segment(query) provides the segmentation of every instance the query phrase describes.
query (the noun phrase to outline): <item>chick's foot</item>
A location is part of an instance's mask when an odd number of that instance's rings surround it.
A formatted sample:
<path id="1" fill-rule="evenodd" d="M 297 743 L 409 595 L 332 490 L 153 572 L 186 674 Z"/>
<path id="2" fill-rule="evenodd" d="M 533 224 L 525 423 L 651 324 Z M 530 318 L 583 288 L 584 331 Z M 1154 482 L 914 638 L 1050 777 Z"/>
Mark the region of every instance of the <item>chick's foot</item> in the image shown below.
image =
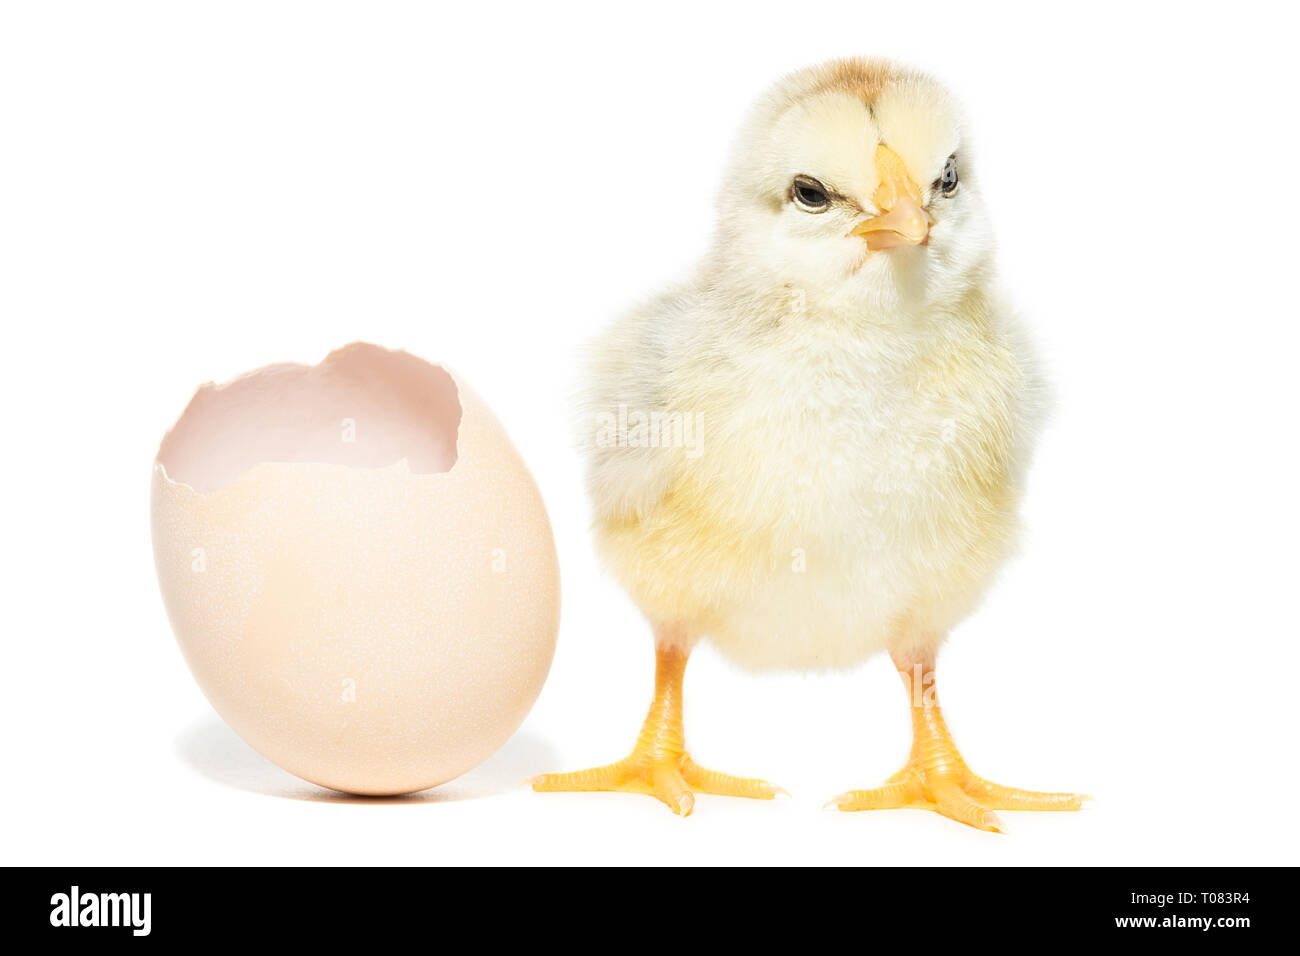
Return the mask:
<path id="1" fill-rule="evenodd" d="M 654 795 L 678 815 L 688 816 L 694 808 L 694 794 L 701 793 L 769 800 L 786 792 L 762 780 L 732 776 L 703 768 L 694 762 L 684 748 L 681 708 L 681 694 L 686 655 L 676 650 L 662 649 L 657 652 L 655 697 L 631 756 L 612 764 L 570 773 L 539 775 L 529 781 L 535 791 L 619 791 Z"/>
<path id="2" fill-rule="evenodd" d="M 931 689 L 922 689 L 933 683 L 933 664 L 929 664 L 914 671 L 900 664 L 899 669 L 909 687 L 913 686 L 913 673 L 917 677 L 912 706 L 914 742 L 910 757 L 903 769 L 889 778 L 884 786 L 871 789 L 849 791 L 832 799 L 827 805 L 846 811 L 910 808 L 932 810 L 957 821 L 985 831 L 1002 832 L 1006 829 L 995 810 L 1078 811 L 1088 796 L 1076 793 L 1031 791 L 1002 786 L 978 776 L 967 767 L 952 739 Z"/>
<path id="3" fill-rule="evenodd" d="M 732 776 L 703 768 L 693 762 L 687 754 L 658 754 L 644 751 L 639 746 L 628 758 L 613 764 L 570 773 L 546 774 L 532 778 L 530 782 L 534 790 L 540 792 L 569 791 L 616 791 L 647 794 L 656 797 L 678 815 L 687 816 L 693 811 L 695 793 L 770 799 L 784 791 L 762 780 Z"/>

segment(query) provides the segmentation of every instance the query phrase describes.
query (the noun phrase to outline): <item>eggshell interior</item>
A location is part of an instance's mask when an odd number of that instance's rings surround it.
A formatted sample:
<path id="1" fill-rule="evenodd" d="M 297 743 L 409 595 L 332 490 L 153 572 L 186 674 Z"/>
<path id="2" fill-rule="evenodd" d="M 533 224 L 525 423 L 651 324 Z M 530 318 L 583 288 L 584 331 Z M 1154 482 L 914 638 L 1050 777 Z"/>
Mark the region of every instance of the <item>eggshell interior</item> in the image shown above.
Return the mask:
<path id="1" fill-rule="evenodd" d="M 220 387 L 202 387 L 160 446 L 158 459 L 171 479 L 206 493 L 228 485 L 260 462 L 327 463 L 374 469 L 406 459 L 412 471 L 423 475 L 449 471 L 457 459 L 456 444 L 461 411 L 456 384 L 449 373 L 409 354 L 355 346 L 338 352 L 316 368 L 287 364 L 267 367 Z"/>
<path id="2" fill-rule="evenodd" d="M 521 723 L 540 691 L 553 655 L 559 616 L 558 566 L 550 526 L 537 486 L 502 428 L 479 398 L 449 372 L 408 354 L 359 343 L 335 352 L 317 367 L 277 364 L 220 386 L 204 385 L 162 443 L 154 469 L 152 512 L 155 557 L 164 601 L 186 661 L 216 710 L 246 741 L 279 765 L 322 786 L 362 794 L 404 793 L 434 786 L 467 771 L 499 748 Z"/>

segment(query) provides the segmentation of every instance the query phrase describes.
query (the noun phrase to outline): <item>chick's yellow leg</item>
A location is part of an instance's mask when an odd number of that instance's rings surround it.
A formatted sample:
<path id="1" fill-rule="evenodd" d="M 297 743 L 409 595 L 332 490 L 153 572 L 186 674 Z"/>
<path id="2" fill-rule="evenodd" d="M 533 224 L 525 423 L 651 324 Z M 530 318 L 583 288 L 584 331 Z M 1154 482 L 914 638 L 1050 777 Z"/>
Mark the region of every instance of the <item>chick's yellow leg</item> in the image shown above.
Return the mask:
<path id="1" fill-rule="evenodd" d="M 571 773 L 541 775 L 529 781 L 535 791 L 620 791 L 654 795 L 678 815 L 689 815 L 693 809 L 695 792 L 769 800 L 783 791 L 761 780 L 737 777 L 702 768 L 693 761 L 685 750 L 682 717 L 682 690 L 687 654 L 673 646 L 659 646 L 656 652 L 655 696 L 633 751 L 627 758 L 609 765 Z"/>
<path id="2" fill-rule="evenodd" d="M 1001 786 L 976 775 L 965 764 L 950 735 L 933 690 L 934 661 L 932 655 L 919 661 L 895 656 L 895 664 L 909 691 L 913 726 L 913 747 L 905 767 L 880 787 L 843 793 L 828 804 L 845 811 L 909 808 L 933 810 L 959 822 L 987 831 L 1003 832 L 1004 826 L 994 810 L 1078 810 L 1087 797 L 1081 794 L 1031 791 Z"/>

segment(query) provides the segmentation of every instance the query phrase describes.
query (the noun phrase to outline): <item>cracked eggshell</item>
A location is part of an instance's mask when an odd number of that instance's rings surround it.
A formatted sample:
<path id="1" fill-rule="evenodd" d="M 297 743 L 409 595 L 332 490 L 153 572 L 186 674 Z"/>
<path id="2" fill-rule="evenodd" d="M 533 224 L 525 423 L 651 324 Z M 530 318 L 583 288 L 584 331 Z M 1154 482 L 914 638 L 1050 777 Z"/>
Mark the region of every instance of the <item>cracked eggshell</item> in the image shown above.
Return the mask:
<path id="1" fill-rule="evenodd" d="M 499 423 L 475 394 L 450 373 L 411 355 L 357 342 L 331 354 L 319 366 L 275 365 L 223 384 L 202 386 L 159 448 L 152 479 L 153 545 L 162 595 L 179 644 L 198 683 L 222 718 L 247 742 L 276 764 L 320 786 L 362 795 L 415 792 L 448 781 L 485 760 L 515 732 L 539 694 L 552 660 L 559 620 L 558 565 L 550 524 L 535 482 Z"/>

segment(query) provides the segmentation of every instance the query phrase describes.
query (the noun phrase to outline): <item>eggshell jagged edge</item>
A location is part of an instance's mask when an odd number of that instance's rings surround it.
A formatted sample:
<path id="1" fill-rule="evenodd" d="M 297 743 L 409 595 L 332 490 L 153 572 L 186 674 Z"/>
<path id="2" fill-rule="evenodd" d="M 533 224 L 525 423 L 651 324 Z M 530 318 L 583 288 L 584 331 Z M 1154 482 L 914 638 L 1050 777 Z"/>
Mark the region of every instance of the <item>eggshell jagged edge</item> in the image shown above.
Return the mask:
<path id="1" fill-rule="evenodd" d="M 356 353 L 367 352 L 404 357 L 446 373 L 455 389 L 461 416 L 456 425 L 456 456 L 450 467 L 441 470 L 419 471 L 411 469 L 408 457 L 402 455 L 383 467 L 399 467 L 416 477 L 434 477 L 453 473 L 465 452 L 462 429 L 467 425 L 467 404 L 472 407 L 476 418 L 492 422 L 504 435 L 504 429 L 489 408 L 464 383 L 455 370 L 443 364 L 430 362 L 403 349 L 392 349 L 361 341 L 356 341 L 332 350 L 320 363 L 275 362 L 242 373 L 224 382 L 207 381 L 199 385 L 181 413 L 165 433 L 154 456 L 154 468 L 167 484 L 185 488 L 198 495 L 211 495 L 240 480 L 263 464 L 303 464 L 307 463 L 268 459 L 249 466 L 233 478 L 212 489 L 204 491 L 170 475 L 162 459 L 163 451 L 199 403 L 209 396 L 217 395 L 239 384 L 279 372 L 296 372 L 310 374 L 323 370 Z M 354 465 L 335 465 L 341 467 L 372 470 L 374 466 Z"/>

